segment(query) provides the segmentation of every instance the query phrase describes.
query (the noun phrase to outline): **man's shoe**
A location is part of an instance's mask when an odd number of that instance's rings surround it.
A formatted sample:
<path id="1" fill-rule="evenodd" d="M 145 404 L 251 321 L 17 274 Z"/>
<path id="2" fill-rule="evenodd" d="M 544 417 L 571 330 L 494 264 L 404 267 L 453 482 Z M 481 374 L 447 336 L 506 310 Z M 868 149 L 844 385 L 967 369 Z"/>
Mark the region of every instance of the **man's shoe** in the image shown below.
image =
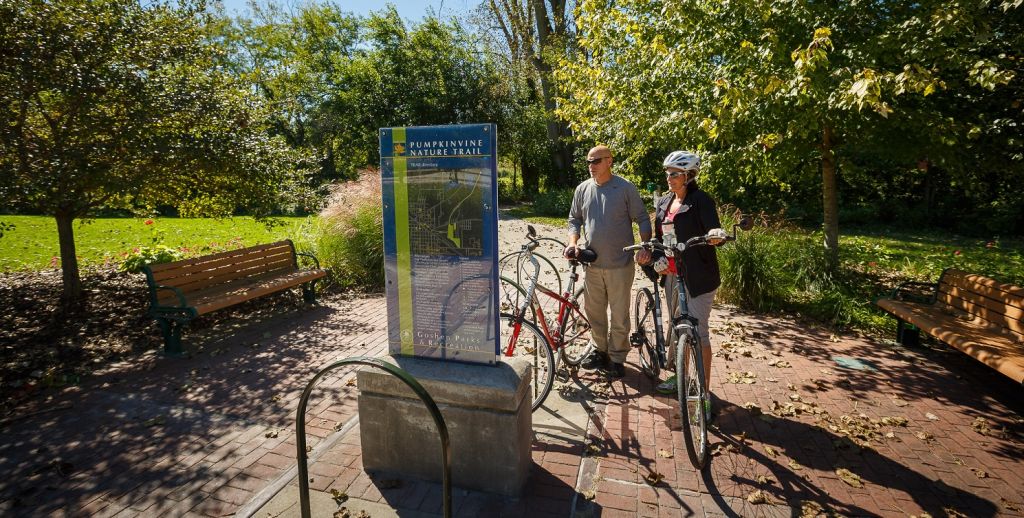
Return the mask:
<path id="1" fill-rule="evenodd" d="M 608 369 L 609 376 L 613 378 L 621 378 L 625 376 L 625 371 L 624 364 L 622 363 L 611 362 Z"/>
<path id="2" fill-rule="evenodd" d="M 656 391 L 664 395 L 672 395 L 676 394 L 676 382 L 677 378 L 676 375 L 672 375 L 661 383 L 656 387 Z"/>
<path id="3" fill-rule="evenodd" d="M 586 370 L 590 370 L 606 368 L 610 362 L 608 355 L 604 352 L 595 350 L 590 353 L 590 355 L 582 362 L 581 367 Z"/>

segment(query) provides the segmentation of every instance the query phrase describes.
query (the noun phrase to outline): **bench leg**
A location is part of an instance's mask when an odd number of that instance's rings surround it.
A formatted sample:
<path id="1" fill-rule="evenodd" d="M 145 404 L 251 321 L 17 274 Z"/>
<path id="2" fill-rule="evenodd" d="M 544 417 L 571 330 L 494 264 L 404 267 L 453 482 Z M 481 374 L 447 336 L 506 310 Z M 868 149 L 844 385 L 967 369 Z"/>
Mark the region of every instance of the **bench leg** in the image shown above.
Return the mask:
<path id="1" fill-rule="evenodd" d="M 315 289 L 315 281 L 308 283 L 302 285 L 303 296 L 304 302 L 312 304 L 316 302 Z"/>
<path id="2" fill-rule="evenodd" d="M 908 323 L 901 319 L 897 319 L 897 325 L 896 340 L 899 344 L 910 347 L 916 347 L 920 345 L 920 339 L 919 328 Z"/>
<path id="3" fill-rule="evenodd" d="M 156 318 L 161 328 L 165 342 L 165 348 L 164 355 L 174 357 L 181 357 L 186 355 L 181 343 L 181 331 L 183 324 L 177 321 L 165 318 Z"/>

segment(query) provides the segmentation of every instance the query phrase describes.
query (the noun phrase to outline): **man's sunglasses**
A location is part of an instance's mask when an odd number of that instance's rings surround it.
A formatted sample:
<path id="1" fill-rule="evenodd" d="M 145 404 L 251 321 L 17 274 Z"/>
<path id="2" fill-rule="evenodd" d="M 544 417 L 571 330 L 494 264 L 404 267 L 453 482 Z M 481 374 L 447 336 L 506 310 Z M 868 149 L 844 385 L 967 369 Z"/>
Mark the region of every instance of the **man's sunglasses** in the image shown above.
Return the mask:
<path id="1" fill-rule="evenodd" d="M 595 164 L 599 163 L 606 158 L 610 158 L 608 157 L 601 157 L 597 158 L 590 158 L 586 159 L 586 163 L 589 165 Z"/>

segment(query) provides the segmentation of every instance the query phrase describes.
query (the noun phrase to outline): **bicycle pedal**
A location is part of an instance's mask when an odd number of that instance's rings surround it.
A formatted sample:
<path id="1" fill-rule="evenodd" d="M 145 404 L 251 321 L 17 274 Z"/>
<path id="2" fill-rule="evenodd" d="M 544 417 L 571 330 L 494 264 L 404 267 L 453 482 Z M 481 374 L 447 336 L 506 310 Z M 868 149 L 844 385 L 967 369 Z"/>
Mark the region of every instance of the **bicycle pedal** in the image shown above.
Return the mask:
<path id="1" fill-rule="evenodd" d="M 635 347 L 638 347 L 643 345 L 645 341 L 644 336 L 638 333 L 632 333 L 629 338 L 630 344 Z"/>

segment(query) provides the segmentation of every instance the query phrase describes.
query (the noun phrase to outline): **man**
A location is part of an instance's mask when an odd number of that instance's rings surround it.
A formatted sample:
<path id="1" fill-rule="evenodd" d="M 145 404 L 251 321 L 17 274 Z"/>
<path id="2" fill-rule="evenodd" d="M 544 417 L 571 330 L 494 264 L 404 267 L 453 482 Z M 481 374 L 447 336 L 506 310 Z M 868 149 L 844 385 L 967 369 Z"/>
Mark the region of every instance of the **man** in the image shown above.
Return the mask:
<path id="1" fill-rule="evenodd" d="M 629 351 L 630 312 L 629 305 L 631 288 L 634 276 L 633 255 L 621 249 L 633 244 L 632 222 L 638 223 L 641 240 L 649 240 L 652 232 L 649 216 L 637 189 L 631 182 L 612 174 L 612 153 L 607 146 L 596 146 L 589 151 L 586 159 L 591 178 L 581 183 L 575 190 L 569 217 L 569 239 L 565 254 L 567 258 L 575 256 L 582 229 L 586 232 L 589 248 L 596 252 L 597 258 L 587 271 L 584 287 L 584 302 L 586 315 L 591 324 L 595 350 L 582 364 L 585 369 L 606 368 L 611 376 L 618 378 L 624 375 L 624 362 Z M 641 249 L 635 257 L 643 265 L 650 260 L 650 252 Z M 611 309 L 611 321 L 607 312 Z"/>

